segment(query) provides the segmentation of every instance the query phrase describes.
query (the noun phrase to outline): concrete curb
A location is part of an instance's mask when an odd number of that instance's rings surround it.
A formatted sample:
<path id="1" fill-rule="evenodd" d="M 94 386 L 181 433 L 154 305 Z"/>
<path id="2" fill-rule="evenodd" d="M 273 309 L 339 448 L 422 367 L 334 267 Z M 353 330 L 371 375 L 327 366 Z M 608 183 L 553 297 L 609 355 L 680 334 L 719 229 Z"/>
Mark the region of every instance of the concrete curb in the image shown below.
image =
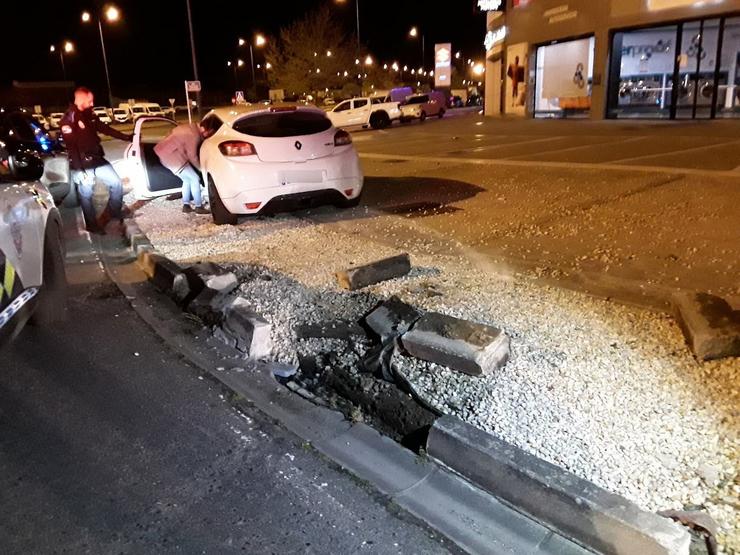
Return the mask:
<path id="1" fill-rule="evenodd" d="M 690 538 L 685 529 L 662 517 L 643 511 L 630 502 L 496 438 L 453 417 L 441 417 L 433 425 L 426 445 L 430 456 L 443 466 L 421 459 L 392 440 L 363 424 L 350 425 L 339 412 L 316 406 L 278 384 L 268 363 L 244 360 L 245 369 L 213 371 L 215 365 L 205 357 L 189 350 L 187 341 L 177 339 L 170 342 L 196 365 L 299 436 L 311 442 L 315 448 L 359 477 L 368 481 L 406 510 L 425 521 L 460 546 L 473 553 L 591 553 L 687 554 Z M 157 282 L 172 286 L 176 274 L 183 271 L 177 264 L 158 254 L 145 252 L 138 257 L 146 275 L 161 290 Z M 137 304 L 136 311 L 166 340 L 168 335 L 161 319 L 145 313 L 153 304 Z M 137 296 L 128 290 L 130 283 L 115 279 L 115 272 L 106 264 L 107 270 L 126 295 Z"/>
<path id="2" fill-rule="evenodd" d="M 536 457 L 454 417 L 444 416 L 434 422 L 428 438 L 427 449 L 430 456 L 469 479 L 478 486 L 576 541 L 593 549 L 607 553 L 652 555 L 656 554 L 689 554 L 690 535 L 685 529 L 669 520 L 641 509 L 623 497 L 613 494 L 556 466 Z"/>
<path id="3" fill-rule="evenodd" d="M 120 253 L 111 253 L 102 248 L 100 238 L 94 238 L 108 275 L 130 300 L 134 311 L 174 350 L 180 353 L 193 365 L 282 424 L 288 430 L 307 441 L 319 452 L 389 497 L 391 501 L 421 520 L 467 552 L 477 554 L 533 554 L 588 555 L 594 552 L 554 532 L 549 528 L 497 499 L 434 461 L 422 458 L 364 424 L 351 424 L 340 412 L 317 406 L 290 391 L 275 380 L 270 364 L 249 360 L 240 361 L 240 368 L 227 369 L 211 348 L 201 346 L 181 329 L 182 312 L 174 303 L 165 301 L 157 291 L 147 284 L 149 280 L 137 264 L 121 264 Z"/>

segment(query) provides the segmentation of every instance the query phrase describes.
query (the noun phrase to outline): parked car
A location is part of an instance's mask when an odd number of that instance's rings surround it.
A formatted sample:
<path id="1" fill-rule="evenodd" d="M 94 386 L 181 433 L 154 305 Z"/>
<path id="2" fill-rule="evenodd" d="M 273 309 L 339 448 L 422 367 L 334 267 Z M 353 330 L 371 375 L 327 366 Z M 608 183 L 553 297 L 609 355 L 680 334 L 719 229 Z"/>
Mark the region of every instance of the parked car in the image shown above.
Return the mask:
<path id="1" fill-rule="evenodd" d="M 392 102 L 388 96 L 380 96 L 378 97 L 362 97 L 344 101 L 333 108 L 327 115 L 335 127 L 358 127 L 380 129 L 387 127 L 394 121 L 400 119 L 401 111 L 397 102 Z"/>
<path id="2" fill-rule="evenodd" d="M 157 116 L 164 117 L 164 113 L 160 105 L 156 103 L 137 103 L 131 106 L 131 110 L 134 121 L 143 116 Z"/>
<path id="3" fill-rule="evenodd" d="M 130 121 L 131 117 L 130 113 L 127 109 L 121 108 L 114 108 L 112 112 L 113 116 L 113 120 L 117 123 L 126 123 Z"/>
<path id="4" fill-rule="evenodd" d="M 36 120 L 46 131 L 50 131 L 50 125 L 48 120 L 43 114 L 39 114 L 35 113 L 31 115 L 35 121 Z"/>
<path id="5" fill-rule="evenodd" d="M 446 100 L 444 94 L 434 91 L 429 93 L 417 94 L 409 96 L 401 107 L 401 122 L 407 122 L 414 119 L 419 119 L 422 123 L 428 117 L 436 116 L 440 118 L 444 117 L 446 106 Z"/>
<path id="6" fill-rule="evenodd" d="M 450 97 L 449 102 L 449 107 L 451 108 L 455 108 L 464 107 L 465 104 L 461 96 L 457 95 L 455 95 Z"/>
<path id="7" fill-rule="evenodd" d="M 36 155 L 42 162 L 43 172 L 39 179 L 42 183 L 51 193 L 56 204 L 60 203 L 67 197 L 71 190 L 69 164 L 67 155 L 59 141 L 54 140 L 30 113 L 19 110 L 5 110 L 0 113 L 0 139 L 11 154 L 18 153 L 27 153 Z M 71 195 L 68 204 L 76 204 L 76 195 Z"/>
<path id="8" fill-rule="evenodd" d="M 64 115 L 64 113 L 60 112 L 55 112 L 50 114 L 49 119 L 50 128 L 53 129 L 59 129 L 59 126 L 60 122 Z"/>
<path id="9" fill-rule="evenodd" d="M 66 282 L 61 218 L 49 192 L 39 180 L 44 171 L 44 164 L 39 153 L 23 149 L 13 149 L 4 141 L 0 139 L 0 204 L 3 216 L 0 220 L 0 275 L 4 277 L 0 287 L 0 343 L 4 343 L 16 336 L 28 321 L 41 325 L 50 325 L 63 319 L 66 308 Z"/>
<path id="10" fill-rule="evenodd" d="M 238 215 L 254 214 L 284 206 L 307 205 L 328 202 L 343 206 L 353 206 L 359 202 L 363 184 L 363 174 L 349 133 L 335 128 L 324 111 L 316 107 L 293 104 L 280 103 L 271 105 L 232 106 L 211 110 L 200 124 L 213 134 L 203 142 L 200 151 L 202 175 L 207 188 L 214 222 L 218 224 L 236 224 Z M 171 194 L 181 189 L 180 179 L 163 167 L 153 149 L 156 143 L 177 124 L 166 118 L 144 116 L 137 121 L 134 130 L 134 139 L 116 168 L 124 180 L 132 185 L 136 198 L 144 199 Z"/>
<path id="11" fill-rule="evenodd" d="M 482 106 L 483 100 L 482 96 L 474 94 L 473 94 L 468 97 L 466 104 L 466 106 Z"/>
<path id="12" fill-rule="evenodd" d="M 103 106 L 93 107 L 93 111 L 100 121 L 106 124 L 113 123 L 109 112 L 107 108 Z"/>

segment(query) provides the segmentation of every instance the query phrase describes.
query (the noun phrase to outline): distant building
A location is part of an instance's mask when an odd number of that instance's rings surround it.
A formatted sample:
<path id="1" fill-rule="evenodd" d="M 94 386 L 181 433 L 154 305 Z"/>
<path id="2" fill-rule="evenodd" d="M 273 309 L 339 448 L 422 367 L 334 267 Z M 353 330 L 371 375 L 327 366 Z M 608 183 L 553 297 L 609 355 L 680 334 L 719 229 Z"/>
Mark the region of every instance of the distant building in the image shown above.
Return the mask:
<path id="1" fill-rule="evenodd" d="M 486 54 L 486 115 L 516 115 L 524 117 L 554 117 L 699 119 L 740 117 L 740 0 L 504 0 L 479 3 L 487 12 Z"/>

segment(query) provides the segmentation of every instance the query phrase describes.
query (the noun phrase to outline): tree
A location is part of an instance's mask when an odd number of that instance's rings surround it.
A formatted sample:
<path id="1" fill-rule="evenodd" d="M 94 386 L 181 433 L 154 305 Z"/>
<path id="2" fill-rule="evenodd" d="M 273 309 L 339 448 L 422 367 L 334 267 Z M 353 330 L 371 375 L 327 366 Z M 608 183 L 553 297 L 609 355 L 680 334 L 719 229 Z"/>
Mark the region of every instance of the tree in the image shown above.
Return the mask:
<path id="1" fill-rule="evenodd" d="M 355 72 L 356 40 L 351 34 L 347 34 L 340 24 L 334 19 L 330 6 L 326 5 L 280 30 L 278 40 L 270 41 L 266 54 L 266 59 L 272 66 L 270 77 L 270 86 L 283 89 L 288 96 L 325 89 L 340 89 L 347 81 L 345 70 L 350 76 Z"/>

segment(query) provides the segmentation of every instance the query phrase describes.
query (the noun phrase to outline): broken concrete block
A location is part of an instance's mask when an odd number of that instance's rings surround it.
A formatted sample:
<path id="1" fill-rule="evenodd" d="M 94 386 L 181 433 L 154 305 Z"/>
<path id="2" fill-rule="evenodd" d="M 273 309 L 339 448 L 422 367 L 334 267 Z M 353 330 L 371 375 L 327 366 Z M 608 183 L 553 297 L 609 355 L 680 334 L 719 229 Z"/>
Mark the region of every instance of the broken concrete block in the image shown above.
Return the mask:
<path id="1" fill-rule="evenodd" d="M 229 273 L 218 275 L 213 275 L 204 280 L 206 287 L 212 289 L 222 295 L 226 295 L 232 292 L 238 285 L 238 279 L 234 273 L 229 272 Z"/>
<path id="2" fill-rule="evenodd" d="M 188 266 L 184 271 L 196 274 L 202 277 L 205 276 L 216 276 L 228 273 L 226 269 L 215 263 L 208 261 L 206 262 L 201 262 Z"/>
<path id="3" fill-rule="evenodd" d="M 504 366 L 509 358 L 510 346 L 509 337 L 498 328 L 463 320 L 437 313 L 430 312 L 421 317 L 409 332 L 405 333 L 401 338 L 402 345 L 412 356 L 475 376 L 487 375 Z"/>
<path id="4" fill-rule="evenodd" d="M 689 345 L 698 360 L 707 360 L 736 356 L 740 356 L 740 310 L 734 308 L 725 299 L 706 293 L 683 293 L 672 296 L 677 316 L 678 322 L 683 331 Z"/>
<path id="5" fill-rule="evenodd" d="M 187 305 L 187 311 L 201 319 L 206 325 L 215 325 L 221 322 L 223 315 L 223 309 L 227 301 L 227 296 L 221 294 L 217 291 L 204 286 L 200 292 Z"/>
<path id="6" fill-rule="evenodd" d="M 181 305 L 186 306 L 203 291 L 205 285 L 199 276 L 187 272 L 183 272 L 175 277 L 172 289 L 172 295 L 176 302 Z"/>
<path id="7" fill-rule="evenodd" d="M 322 339 L 337 339 L 349 341 L 352 336 L 365 336 L 365 331 L 358 325 L 350 322 L 342 321 L 330 321 L 318 323 L 297 325 L 294 329 L 297 339 L 309 339 L 313 338 Z"/>
<path id="8" fill-rule="evenodd" d="M 365 318 L 365 322 L 369 328 L 379 336 L 383 343 L 396 336 L 406 333 L 417 320 L 421 317 L 422 313 L 414 307 L 403 302 L 398 298 L 394 296 L 379 305 L 368 314 Z"/>
<path id="9" fill-rule="evenodd" d="M 170 294 L 172 290 L 175 278 L 183 272 L 178 264 L 161 255 L 147 251 L 143 251 L 138 256 L 138 263 L 151 282 L 159 289 Z"/>
<path id="10" fill-rule="evenodd" d="M 222 323 L 222 328 L 224 332 L 236 339 L 236 348 L 245 353 L 252 359 L 268 358 L 272 350 L 271 333 L 271 325 L 251 308 L 248 302 L 243 298 L 239 297 L 227 304 L 223 310 L 224 317 Z"/>
<path id="11" fill-rule="evenodd" d="M 367 286 L 387 280 L 401 277 L 409 273 L 411 268 L 410 259 L 408 254 L 405 253 L 400 255 L 388 258 L 365 265 L 352 268 L 338 272 L 335 274 L 340 287 L 352 291 L 360 289 Z"/>
<path id="12" fill-rule="evenodd" d="M 133 252 L 137 254 L 137 257 L 140 251 L 145 250 L 151 251 L 154 250 L 152 245 L 148 238 L 141 233 L 133 235 L 129 238 L 129 243 Z"/>

